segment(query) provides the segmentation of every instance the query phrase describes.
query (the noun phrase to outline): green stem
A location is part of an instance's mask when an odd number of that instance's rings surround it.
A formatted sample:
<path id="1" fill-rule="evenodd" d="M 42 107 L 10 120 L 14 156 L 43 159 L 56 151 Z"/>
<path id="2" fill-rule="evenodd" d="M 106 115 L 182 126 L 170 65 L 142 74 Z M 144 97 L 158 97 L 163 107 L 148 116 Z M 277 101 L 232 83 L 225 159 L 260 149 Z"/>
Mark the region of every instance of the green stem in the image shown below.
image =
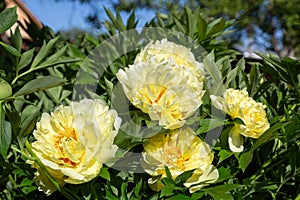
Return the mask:
<path id="1" fill-rule="evenodd" d="M 28 74 L 37 69 L 32 70 L 28 69 L 30 70 L 24 72 L 24 73 L 21 74 L 16 76 L 11 83 L 12 86 L 19 78 Z"/>
<path id="2" fill-rule="evenodd" d="M 71 200 L 80 200 L 80 198 L 76 195 L 72 194 L 72 192 L 62 188 L 57 182 L 49 173 L 43 164 L 40 160 L 35 154 L 32 150 L 30 145 L 27 139 L 25 143 L 26 148 L 33 158 L 34 160 L 39 166 L 41 168 L 43 172 L 50 181 L 57 189 L 58 191 L 68 199 Z"/>
<path id="3" fill-rule="evenodd" d="M 16 183 L 11 175 L 11 173 L 8 177 L 10 182 L 11 182 L 14 189 L 18 189 L 18 187 Z"/>

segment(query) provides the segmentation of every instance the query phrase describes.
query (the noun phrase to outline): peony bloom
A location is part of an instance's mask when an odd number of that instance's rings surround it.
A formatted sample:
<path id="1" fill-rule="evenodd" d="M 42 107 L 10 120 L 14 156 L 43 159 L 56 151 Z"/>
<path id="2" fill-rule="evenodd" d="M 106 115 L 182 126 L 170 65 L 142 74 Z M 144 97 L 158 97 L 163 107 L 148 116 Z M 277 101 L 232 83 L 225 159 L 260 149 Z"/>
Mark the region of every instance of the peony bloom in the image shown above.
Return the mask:
<path id="1" fill-rule="evenodd" d="M 32 144 L 32 150 L 40 160 L 54 179 L 62 186 L 66 183 L 75 184 L 79 184 L 87 182 L 91 180 L 97 176 L 103 164 L 111 161 L 114 157 L 117 147 L 113 142 L 119 128 L 121 122 L 115 110 L 109 110 L 108 106 L 101 100 L 93 100 L 85 99 L 78 102 L 72 102 L 70 106 L 60 106 L 50 114 L 43 113 L 41 119 L 36 125 L 36 129 L 33 134 L 36 140 Z M 38 169 L 35 180 L 40 189 L 49 195 L 56 190 L 53 184 L 49 181 L 36 163 L 31 163 L 33 167 Z"/>
<path id="2" fill-rule="evenodd" d="M 194 56 L 192 52 L 187 48 L 181 45 L 176 44 L 172 42 L 167 41 L 167 39 L 162 39 L 161 41 L 157 41 L 154 43 L 151 41 L 137 56 L 135 60 L 135 63 L 145 62 L 149 59 L 153 59 L 154 57 L 155 62 L 158 63 L 169 61 L 175 62 L 176 65 L 188 68 L 197 76 L 199 80 L 203 81 L 204 79 L 204 68 L 203 64 L 196 61 Z"/>
<path id="3" fill-rule="evenodd" d="M 235 124 L 231 130 L 229 134 L 229 138 L 228 140 L 230 149 L 234 152 L 239 152 L 243 151 L 243 138 L 240 136 L 242 135 L 246 137 L 257 138 L 261 136 L 269 127 L 270 125 L 266 116 L 265 107 L 262 103 L 256 102 L 253 98 L 249 97 L 247 90 L 241 90 L 227 89 L 224 94 L 224 98 L 221 97 L 211 96 L 213 104 L 218 108 L 222 110 L 232 117 L 232 119 L 238 118 L 242 120 L 243 124 Z"/>
<path id="4" fill-rule="evenodd" d="M 200 73 L 201 69 L 200 64 L 194 60 L 190 51 L 186 59 L 182 57 L 182 53 L 164 50 L 165 53 L 160 53 L 160 47 L 168 48 L 171 50 L 175 48 L 184 49 L 186 55 L 188 50 L 181 46 L 162 40 L 163 47 L 150 43 L 137 57 L 135 63 L 124 70 L 118 70 L 117 77 L 123 87 L 124 92 L 133 105 L 149 115 L 152 120 L 158 120 L 160 125 L 167 129 L 175 129 L 184 125 L 186 119 L 195 113 L 202 103 L 201 99 L 204 93 L 202 76 L 197 76 L 195 72 Z M 156 52 L 155 48 L 158 48 Z"/>
<path id="5" fill-rule="evenodd" d="M 151 188 L 156 191 L 159 191 L 162 187 L 160 180 L 166 176 L 165 169 L 166 165 L 169 169 L 173 179 L 174 179 L 185 171 L 194 170 L 193 175 L 183 184 L 188 188 L 191 193 L 196 191 L 207 185 L 209 183 L 215 182 L 218 178 L 218 170 L 212 165 L 213 157 L 210 147 L 197 136 L 192 129 L 187 127 L 188 128 L 174 130 L 166 134 L 158 134 L 151 138 L 145 141 L 144 145 L 143 159 L 141 164 L 145 171 L 153 177 L 148 180 L 148 182 Z"/>

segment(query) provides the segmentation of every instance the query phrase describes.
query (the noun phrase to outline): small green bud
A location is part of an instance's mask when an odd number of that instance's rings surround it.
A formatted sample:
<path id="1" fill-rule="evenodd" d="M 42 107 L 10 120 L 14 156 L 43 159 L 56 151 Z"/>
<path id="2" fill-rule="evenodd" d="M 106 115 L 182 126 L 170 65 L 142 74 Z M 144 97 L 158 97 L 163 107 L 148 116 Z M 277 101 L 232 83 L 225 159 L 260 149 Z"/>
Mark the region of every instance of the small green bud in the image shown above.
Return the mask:
<path id="1" fill-rule="evenodd" d="M 12 89 L 9 83 L 4 80 L 0 78 L 0 100 L 4 99 L 12 95 Z"/>

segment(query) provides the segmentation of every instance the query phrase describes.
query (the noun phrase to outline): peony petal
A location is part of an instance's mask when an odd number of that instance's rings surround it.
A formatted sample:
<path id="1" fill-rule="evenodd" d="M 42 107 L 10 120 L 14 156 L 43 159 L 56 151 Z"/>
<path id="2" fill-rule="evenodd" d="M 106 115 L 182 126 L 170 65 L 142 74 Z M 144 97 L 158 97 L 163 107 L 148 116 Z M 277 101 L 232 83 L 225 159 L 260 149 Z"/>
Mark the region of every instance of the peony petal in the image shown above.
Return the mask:
<path id="1" fill-rule="evenodd" d="M 232 152 L 236 152 L 238 153 L 243 151 L 244 149 L 243 143 L 243 139 L 238 130 L 239 130 L 238 126 L 242 126 L 243 125 L 235 124 L 233 128 L 230 130 L 228 140 L 229 147 Z"/>
<path id="2" fill-rule="evenodd" d="M 218 109 L 223 111 L 226 112 L 225 107 L 225 100 L 224 98 L 213 95 L 210 95 L 211 101 L 214 106 Z"/>
<path id="3" fill-rule="evenodd" d="M 201 169 L 196 169 L 191 177 L 187 179 L 187 180 L 184 184 L 184 186 L 188 187 L 190 192 L 191 193 L 195 192 L 199 190 L 203 187 L 209 184 L 214 182 L 218 179 L 219 175 L 218 171 L 215 166 L 211 165 L 203 172 Z"/>

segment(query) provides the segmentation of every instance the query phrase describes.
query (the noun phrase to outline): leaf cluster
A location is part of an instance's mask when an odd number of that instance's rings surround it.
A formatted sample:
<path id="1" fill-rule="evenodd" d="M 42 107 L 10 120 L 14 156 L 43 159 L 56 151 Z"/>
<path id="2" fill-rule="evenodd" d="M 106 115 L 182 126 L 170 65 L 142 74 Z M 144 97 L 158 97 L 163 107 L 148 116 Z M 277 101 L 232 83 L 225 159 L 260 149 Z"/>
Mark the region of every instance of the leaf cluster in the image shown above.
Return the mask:
<path id="1" fill-rule="evenodd" d="M 35 171 L 26 162 L 30 157 L 24 145 L 33 139 L 32 133 L 38 120 L 43 112 L 50 112 L 60 105 L 67 105 L 70 101 L 83 98 L 101 98 L 108 102 L 111 107 L 117 110 L 123 121 L 121 129 L 114 142 L 122 149 L 118 166 L 129 167 L 133 172 L 126 172 L 104 166 L 96 179 L 81 185 L 66 185 L 63 190 L 74 199 L 221 199 L 294 199 L 300 192 L 299 186 L 300 174 L 299 148 L 300 122 L 300 62 L 290 58 L 281 59 L 273 55 L 257 54 L 262 58 L 262 62 L 249 62 L 237 52 L 229 48 L 221 38 L 234 23 L 221 18 L 211 21 L 206 20 L 201 14 L 199 9 L 193 10 L 186 8 L 181 12 L 173 12 L 168 15 L 158 14 L 144 28 L 168 29 L 189 37 L 197 44 L 194 50 L 202 47 L 209 53 L 198 56 L 208 68 L 206 72 L 210 83 L 205 86 L 208 90 L 203 99 L 203 104 L 196 115 L 187 121 L 188 125 L 199 126 L 197 134 L 202 138 L 206 135 L 222 129 L 220 136 L 211 140 L 215 156 L 213 164 L 218 168 L 220 176 L 216 183 L 206 186 L 198 192 L 190 194 L 183 184 L 186 179 L 191 176 L 191 171 L 184 173 L 173 180 L 168 169 L 165 169 L 169 176 L 163 179 L 164 188 L 158 193 L 149 189 L 147 181 L 149 177 L 146 173 L 133 173 L 140 170 L 139 157 L 132 156 L 136 152 L 142 152 L 142 138 L 149 137 L 154 133 L 165 131 L 156 123 L 151 121 L 148 115 L 133 107 L 126 98 L 115 76 L 119 69 L 124 68 L 133 63 L 135 57 L 139 51 L 152 37 L 146 38 L 147 32 L 143 30 L 136 30 L 137 20 L 133 11 L 125 23 L 119 12 L 114 15 L 110 10 L 106 9 L 109 20 L 105 21 L 106 32 L 100 33 L 97 37 L 86 34 L 79 36 L 72 42 L 65 39 L 58 33 L 42 30 L 36 30 L 42 42 L 33 44 L 28 50 L 21 49 L 22 39 L 18 28 L 12 33 L 11 44 L 0 42 L 0 78 L 5 81 L 12 90 L 11 94 L 0 100 L 0 199 L 62 199 L 67 197 L 58 192 L 49 197 L 38 191 L 33 179 Z M 249 139 L 245 140 L 245 151 L 241 153 L 233 153 L 228 149 L 227 135 L 234 121 L 220 118 L 224 113 L 214 111 L 209 98 L 209 94 L 222 94 L 226 88 L 246 88 L 252 98 L 265 104 L 271 127 L 258 140 Z M 16 8 L 11 8 L 0 13 L 1 19 L 7 19 L 0 23 L 0 33 L 9 29 L 16 21 Z M 157 31 L 152 38 L 160 39 L 166 36 L 164 32 Z M 127 32 L 127 37 L 113 37 L 115 34 Z M 179 42 L 183 40 L 179 34 L 174 36 Z M 124 109 L 123 104 L 129 104 L 129 109 Z"/>

